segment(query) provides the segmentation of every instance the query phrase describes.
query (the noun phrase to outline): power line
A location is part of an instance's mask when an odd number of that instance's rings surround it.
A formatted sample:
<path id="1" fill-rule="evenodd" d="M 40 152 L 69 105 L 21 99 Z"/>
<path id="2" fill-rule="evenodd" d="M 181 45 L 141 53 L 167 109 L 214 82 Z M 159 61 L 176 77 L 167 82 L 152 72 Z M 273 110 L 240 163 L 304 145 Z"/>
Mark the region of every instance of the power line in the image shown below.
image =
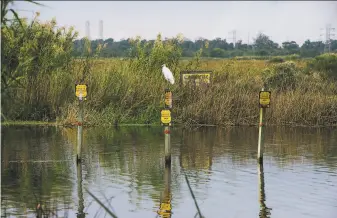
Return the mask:
<path id="1" fill-rule="evenodd" d="M 232 37 L 228 39 L 232 39 L 233 41 L 234 48 L 235 48 L 236 42 L 236 30 L 234 30 L 228 33 L 233 35 L 232 36 Z"/>
<path id="2" fill-rule="evenodd" d="M 325 35 L 325 42 L 324 49 L 324 53 L 330 53 L 331 51 L 331 45 L 332 37 L 336 35 L 331 32 L 335 31 L 335 28 L 333 28 L 332 29 L 331 24 L 327 24 L 325 30 L 325 34 L 321 34 L 321 36 Z"/>

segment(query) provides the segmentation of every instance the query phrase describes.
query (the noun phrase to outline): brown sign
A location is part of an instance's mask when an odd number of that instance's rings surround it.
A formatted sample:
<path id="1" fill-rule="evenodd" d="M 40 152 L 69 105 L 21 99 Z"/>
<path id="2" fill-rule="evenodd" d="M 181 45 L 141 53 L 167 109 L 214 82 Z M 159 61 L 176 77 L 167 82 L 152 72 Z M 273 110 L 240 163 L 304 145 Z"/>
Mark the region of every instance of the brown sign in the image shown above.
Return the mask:
<path id="1" fill-rule="evenodd" d="M 212 78 L 212 71 L 182 71 L 180 77 L 180 84 L 183 85 L 191 84 L 194 86 L 199 86 L 202 84 L 210 85 Z"/>

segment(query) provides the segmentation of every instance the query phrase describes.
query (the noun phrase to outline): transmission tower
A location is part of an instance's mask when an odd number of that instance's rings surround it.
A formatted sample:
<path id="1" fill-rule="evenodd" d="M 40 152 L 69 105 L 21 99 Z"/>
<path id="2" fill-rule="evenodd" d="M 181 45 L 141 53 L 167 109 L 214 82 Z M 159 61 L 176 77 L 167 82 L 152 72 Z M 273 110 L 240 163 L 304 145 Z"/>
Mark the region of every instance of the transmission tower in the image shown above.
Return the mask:
<path id="1" fill-rule="evenodd" d="M 332 33 L 332 32 L 336 29 L 331 27 L 331 24 L 327 24 L 325 30 L 325 34 L 320 34 L 322 35 L 320 36 L 325 35 L 325 40 L 324 53 L 330 53 L 331 51 L 331 45 L 332 37 L 336 35 Z"/>
<path id="2" fill-rule="evenodd" d="M 99 23 L 99 35 L 101 40 L 103 40 L 103 20 L 100 20 Z"/>
<path id="3" fill-rule="evenodd" d="M 228 33 L 233 35 L 231 36 L 233 37 L 229 38 L 233 40 L 234 49 L 235 48 L 236 42 L 236 30 L 234 30 Z"/>
<path id="4" fill-rule="evenodd" d="M 86 37 L 90 40 L 91 39 L 90 34 L 90 22 L 88 21 L 86 21 Z"/>

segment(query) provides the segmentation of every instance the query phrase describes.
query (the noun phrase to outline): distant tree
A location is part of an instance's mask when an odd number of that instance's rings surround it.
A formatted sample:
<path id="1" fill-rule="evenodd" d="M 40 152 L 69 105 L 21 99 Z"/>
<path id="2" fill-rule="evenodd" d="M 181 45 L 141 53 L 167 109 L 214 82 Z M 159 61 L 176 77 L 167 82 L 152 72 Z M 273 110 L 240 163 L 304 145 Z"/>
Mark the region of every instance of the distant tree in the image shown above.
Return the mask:
<path id="1" fill-rule="evenodd" d="M 286 51 L 285 50 L 286 54 L 298 54 L 300 52 L 300 48 L 298 44 L 294 41 L 287 41 L 282 43 L 282 46 Z"/>
<path id="2" fill-rule="evenodd" d="M 324 43 L 320 41 L 312 42 L 310 40 L 306 40 L 301 47 L 300 52 L 301 56 L 304 57 L 314 57 L 319 55 L 323 53 L 324 51 Z"/>
<path id="3" fill-rule="evenodd" d="M 225 50 L 224 50 L 220 48 L 215 48 L 211 51 L 210 56 L 213 57 L 218 57 L 216 58 L 224 57 L 225 55 Z"/>
<path id="4" fill-rule="evenodd" d="M 278 48 L 278 44 L 273 42 L 268 36 L 260 32 L 254 40 L 254 44 L 258 50 L 269 50 Z"/>
<path id="5" fill-rule="evenodd" d="M 221 57 L 250 56 L 254 55 L 261 56 L 277 56 L 298 54 L 302 57 L 314 57 L 323 53 L 324 49 L 324 43 L 320 42 L 312 42 L 308 39 L 301 47 L 294 41 L 289 41 L 283 42 L 281 47 L 267 36 L 261 33 L 257 35 L 257 36 L 252 45 L 243 44 L 242 40 L 238 40 L 236 43 L 235 48 L 233 43 L 229 43 L 224 39 L 218 37 L 212 40 L 208 40 L 203 38 L 199 38 L 194 41 L 184 38 L 181 42 L 177 43 L 182 50 L 182 57 L 193 57 L 202 47 L 201 56 L 204 57 Z M 132 47 L 128 39 L 123 39 L 119 41 L 109 38 L 104 41 L 100 40 L 92 40 L 91 47 L 94 50 L 103 42 L 105 46 L 100 53 L 100 57 L 124 57 L 129 56 L 131 47 Z M 84 43 L 82 39 L 74 41 L 74 49 L 72 53 L 75 57 L 83 56 Z M 143 40 L 139 42 L 143 45 L 147 43 L 149 45 L 146 49 L 149 51 L 154 44 L 154 40 Z M 337 41 L 333 40 L 331 43 L 331 51 L 337 51 Z M 204 46 L 208 44 L 207 48 Z"/>

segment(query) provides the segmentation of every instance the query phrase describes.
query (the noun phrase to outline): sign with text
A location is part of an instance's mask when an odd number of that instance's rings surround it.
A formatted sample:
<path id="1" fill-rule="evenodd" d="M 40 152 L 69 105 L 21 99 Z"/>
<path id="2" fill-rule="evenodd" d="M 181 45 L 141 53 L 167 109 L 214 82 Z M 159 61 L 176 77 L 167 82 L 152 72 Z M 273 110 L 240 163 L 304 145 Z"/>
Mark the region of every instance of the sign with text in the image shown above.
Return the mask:
<path id="1" fill-rule="evenodd" d="M 172 108 L 172 92 L 168 89 L 166 89 L 165 92 L 165 108 Z"/>
<path id="2" fill-rule="evenodd" d="M 181 85 L 184 85 L 191 84 L 194 86 L 199 86 L 202 84 L 204 84 L 209 85 L 211 82 L 212 71 L 183 71 L 182 73 L 181 71 L 180 81 Z"/>
<path id="3" fill-rule="evenodd" d="M 75 93 L 77 97 L 81 98 L 85 98 L 87 95 L 87 85 L 85 84 L 76 84 L 75 87 Z"/>
<path id="4" fill-rule="evenodd" d="M 271 92 L 269 91 L 260 91 L 259 96 L 259 104 L 261 108 L 269 108 L 270 106 L 270 102 Z"/>
<path id="5" fill-rule="evenodd" d="M 170 125 L 171 123 L 171 111 L 166 109 L 162 110 L 161 111 L 161 123 L 164 125 Z"/>

